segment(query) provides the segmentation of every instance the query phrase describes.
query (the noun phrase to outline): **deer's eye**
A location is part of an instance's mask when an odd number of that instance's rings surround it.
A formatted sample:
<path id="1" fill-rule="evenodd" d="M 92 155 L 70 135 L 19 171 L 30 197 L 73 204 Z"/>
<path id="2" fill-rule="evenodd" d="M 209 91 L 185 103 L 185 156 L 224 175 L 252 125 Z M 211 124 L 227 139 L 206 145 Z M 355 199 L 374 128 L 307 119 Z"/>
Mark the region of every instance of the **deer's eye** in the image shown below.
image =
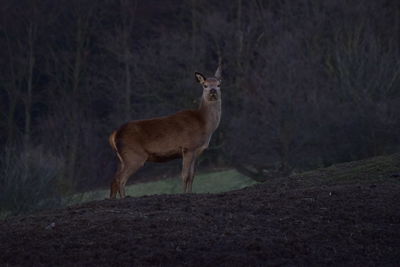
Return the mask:
<path id="1" fill-rule="evenodd" d="M 204 89 L 205 88 L 209 87 L 207 85 L 203 85 Z"/>

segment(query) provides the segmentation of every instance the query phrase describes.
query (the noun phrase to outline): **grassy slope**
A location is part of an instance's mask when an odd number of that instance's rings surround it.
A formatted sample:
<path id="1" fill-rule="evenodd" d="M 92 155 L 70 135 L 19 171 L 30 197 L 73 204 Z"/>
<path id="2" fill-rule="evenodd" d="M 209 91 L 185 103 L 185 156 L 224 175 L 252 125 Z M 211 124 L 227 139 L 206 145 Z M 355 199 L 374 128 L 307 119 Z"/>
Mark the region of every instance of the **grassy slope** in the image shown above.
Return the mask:
<path id="1" fill-rule="evenodd" d="M 311 187 L 315 186 L 341 184 L 356 183 L 372 183 L 389 182 L 400 183 L 400 153 L 391 155 L 376 157 L 359 161 L 337 164 L 332 166 L 298 174 L 283 178 L 267 180 L 264 184 L 268 184 L 282 188 Z M 218 172 L 201 174 L 196 176 L 193 186 L 194 193 L 214 193 L 225 192 L 239 189 L 256 184 L 257 182 L 233 170 L 227 170 Z M 127 195 L 136 197 L 146 195 L 163 194 L 172 194 L 181 193 L 181 188 L 182 184 L 180 178 L 172 178 L 154 182 L 134 184 L 127 187 Z M 75 197 L 74 203 L 93 200 L 100 200 L 108 197 L 109 190 L 99 190 L 86 193 Z"/>
<path id="2" fill-rule="evenodd" d="M 330 167 L 316 170 L 304 173 L 297 176 L 302 178 L 304 185 L 314 185 L 323 184 L 327 185 L 334 184 L 357 183 L 377 183 L 389 181 L 394 182 L 399 182 L 400 168 L 400 153 L 391 155 L 375 157 L 363 160 L 345 163 L 337 164 Z"/>
<path id="3" fill-rule="evenodd" d="M 217 172 L 200 174 L 196 175 L 193 185 L 193 193 L 217 193 L 240 189 L 255 184 L 255 181 L 233 170 L 226 170 Z M 179 177 L 166 179 L 147 183 L 140 183 L 127 186 L 127 195 L 136 197 L 145 195 L 164 194 L 176 194 L 182 192 L 182 183 Z M 83 195 L 75 196 L 75 203 L 78 202 L 96 200 L 100 200 L 108 197 L 109 191 L 108 189 L 106 190 L 101 190 L 84 193 Z"/>
<path id="4" fill-rule="evenodd" d="M 393 183 L 400 183 L 400 153 L 395 153 L 397 154 L 376 157 L 358 161 L 336 164 L 329 167 L 292 175 L 288 177 L 267 180 L 267 181 L 263 183 L 275 188 L 286 189 L 290 189 L 325 186 L 349 184 L 364 184 L 362 183 L 377 184 L 386 182 Z"/>
<path id="5" fill-rule="evenodd" d="M 339 184 L 358 184 L 367 183 L 371 184 L 390 183 L 400 183 L 400 152 L 392 155 L 376 157 L 363 160 L 345 163 L 337 164 L 327 168 L 323 168 L 286 177 L 267 180 L 263 185 L 259 184 L 259 186 L 267 186 L 269 190 L 276 191 L 316 187 L 322 187 Z M 198 174 L 195 179 L 193 187 L 194 193 L 218 193 L 241 189 L 248 186 L 251 191 L 251 186 L 258 183 L 234 170 L 227 170 L 211 173 Z M 134 184 L 127 187 L 127 192 L 129 196 L 140 197 L 138 196 L 161 194 L 174 194 L 181 193 L 181 181 L 178 177 L 155 182 Z M 95 200 L 102 200 L 108 197 L 109 189 L 104 189 L 75 195 L 71 198 L 65 200 L 70 205 Z M 6 218 L 10 214 L 6 212 L 0 215 L 0 219 Z"/>

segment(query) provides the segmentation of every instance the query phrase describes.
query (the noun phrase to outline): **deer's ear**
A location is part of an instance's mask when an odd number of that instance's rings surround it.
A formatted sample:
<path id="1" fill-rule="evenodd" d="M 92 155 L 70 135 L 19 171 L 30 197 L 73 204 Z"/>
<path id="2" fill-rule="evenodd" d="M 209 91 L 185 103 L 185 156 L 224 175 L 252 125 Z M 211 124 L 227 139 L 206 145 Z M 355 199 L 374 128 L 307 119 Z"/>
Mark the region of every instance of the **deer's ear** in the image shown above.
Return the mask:
<path id="1" fill-rule="evenodd" d="M 216 71 L 214 76 L 220 81 L 222 80 L 222 78 L 221 71 L 222 73 L 221 63 L 220 63 Z"/>
<path id="2" fill-rule="evenodd" d="M 203 84 L 204 83 L 206 79 L 205 76 L 198 72 L 195 72 L 195 76 L 197 80 L 200 84 Z"/>

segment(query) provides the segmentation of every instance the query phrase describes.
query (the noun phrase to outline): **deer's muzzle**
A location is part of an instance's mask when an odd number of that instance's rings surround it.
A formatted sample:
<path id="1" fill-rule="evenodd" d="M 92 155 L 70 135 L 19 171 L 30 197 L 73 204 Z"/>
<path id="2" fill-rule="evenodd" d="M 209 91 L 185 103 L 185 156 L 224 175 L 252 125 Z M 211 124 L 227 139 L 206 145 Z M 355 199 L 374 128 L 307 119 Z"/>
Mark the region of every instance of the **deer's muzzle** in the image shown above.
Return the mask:
<path id="1" fill-rule="evenodd" d="M 216 89 L 210 89 L 208 95 L 208 99 L 209 101 L 213 101 L 218 100 L 218 94 Z"/>

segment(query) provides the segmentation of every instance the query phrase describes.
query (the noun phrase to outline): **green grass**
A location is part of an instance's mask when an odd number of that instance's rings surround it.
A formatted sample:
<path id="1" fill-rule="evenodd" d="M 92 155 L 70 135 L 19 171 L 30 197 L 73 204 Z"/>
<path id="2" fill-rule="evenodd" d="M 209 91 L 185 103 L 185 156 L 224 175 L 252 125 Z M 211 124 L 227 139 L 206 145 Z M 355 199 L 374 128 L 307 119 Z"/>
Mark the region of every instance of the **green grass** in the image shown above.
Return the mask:
<path id="1" fill-rule="evenodd" d="M 193 187 L 193 193 L 217 193 L 229 191 L 246 187 L 258 183 L 253 180 L 241 174 L 234 170 L 226 170 L 217 172 L 199 174 L 195 176 Z M 126 187 L 126 192 L 128 196 L 133 196 L 135 197 L 147 195 L 162 194 L 173 194 L 182 193 L 182 182 L 180 178 L 170 178 L 153 182 L 133 184 Z M 73 203 L 90 201 L 95 200 L 100 200 L 109 197 L 109 189 L 92 191 L 77 195 L 74 196 L 72 201 Z"/>

